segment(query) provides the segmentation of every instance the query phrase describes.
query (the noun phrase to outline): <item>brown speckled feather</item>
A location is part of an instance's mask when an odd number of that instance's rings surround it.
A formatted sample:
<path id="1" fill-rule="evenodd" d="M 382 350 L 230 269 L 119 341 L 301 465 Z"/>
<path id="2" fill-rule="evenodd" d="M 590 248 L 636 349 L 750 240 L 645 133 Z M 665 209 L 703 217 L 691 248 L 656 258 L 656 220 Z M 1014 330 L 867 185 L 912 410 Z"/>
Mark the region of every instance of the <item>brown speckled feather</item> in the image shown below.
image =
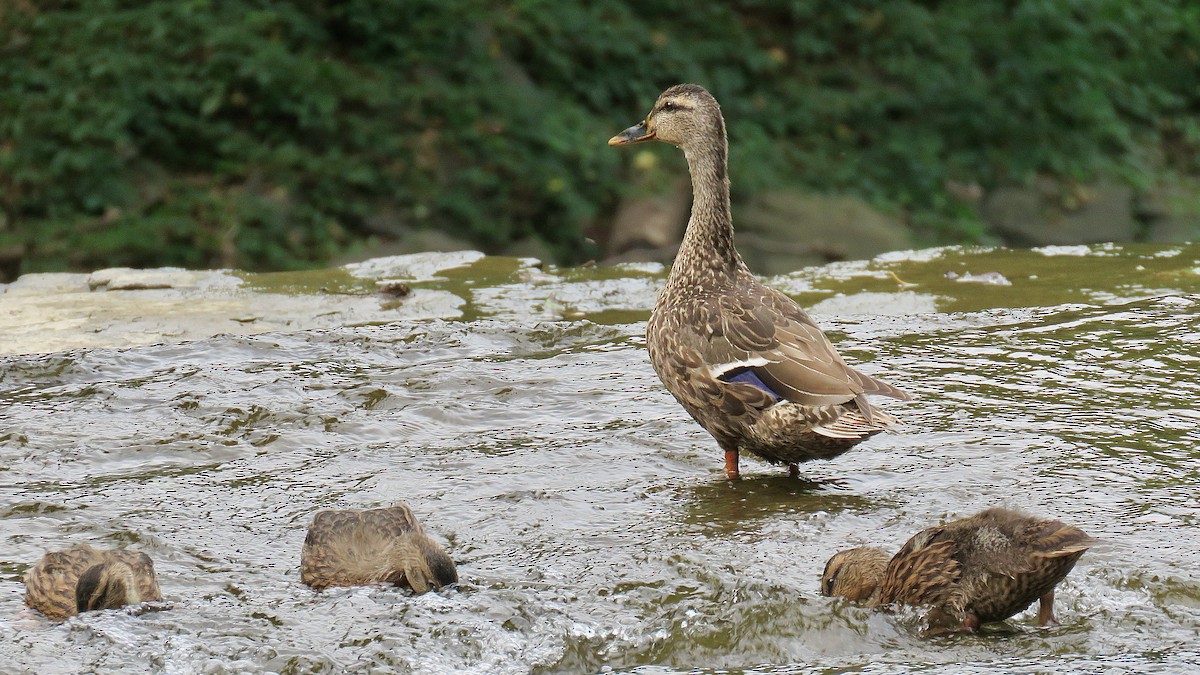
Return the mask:
<path id="1" fill-rule="evenodd" d="M 879 602 L 932 606 L 941 610 L 956 623 L 973 616 L 980 623 L 1007 619 L 1048 593 L 1069 573 L 1079 558 L 1095 541 L 1078 528 L 1055 521 L 1032 518 L 1010 510 L 996 508 L 984 511 L 971 517 L 924 530 L 911 538 L 891 560 L 880 583 Z"/>
<path id="2" fill-rule="evenodd" d="M 440 547 L 428 537 L 410 509 L 403 503 L 386 508 L 369 510 L 330 510 L 317 512 L 307 534 L 301 557 L 301 581 L 318 590 L 331 586 L 348 586 L 381 582 L 405 585 L 417 592 L 424 592 L 430 585 L 439 586 L 457 581 L 453 563 Z"/>
<path id="3" fill-rule="evenodd" d="M 721 312 L 737 300 L 737 296 L 721 295 L 699 301 L 676 300 L 668 306 L 664 291 L 647 327 L 647 337 L 652 365 L 668 389 L 692 417 L 707 429 L 724 449 L 748 450 L 770 461 L 791 463 L 836 456 L 864 439 L 895 424 L 892 416 L 870 409 L 864 395 L 873 392 L 907 399 L 904 393 L 847 366 L 824 335 L 790 299 L 753 281 L 760 289 L 760 298 L 773 298 L 772 303 L 790 302 L 790 307 L 771 307 L 762 303 L 753 310 Z M 723 381 L 713 374 L 715 365 L 737 363 L 759 364 L 749 368 L 783 400 L 752 384 Z M 774 319 L 769 325 L 761 315 L 769 313 Z M 701 307 L 692 313 L 688 307 Z"/>
<path id="4" fill-rule="evenodd" d="M 141 601 L 157 601 L 162 599 L 152 561 L 145 553 L 127 550 L 99 550 L 87 545 L 79 545 L 69 549 L 47 553 L 26 573 L 24 581 L 26 586 L 25 604 L 52 619 L 62 620 L 76 614 L 76 588 L 80 576 L 92 566 L 117 562 L 128 565 L 132 571 Z"/>
<path id="5" fill-rule="evenodd" d="M 959 583 L 962 571 L 960 563 L 955 557 L 958 548 L 953 540 L 936 540 L 941 528 L 931 528 L 910 539 L 890 561 L 885 571 L 880 588 L 879 603 L 884 604 L 932 605 L 944 607 L 961 613 L 968 602 Z"/>
<path id="6" fill-rule="evenodd" d="M 677 145 L 685 152 L 692 180 L 693 206 L 685 237 L 647 326 L 647 342 L 653 367 L 668 390 L 697 422 L 710 432 L 727 453 L 745 449 L 770 461 L 792 463 L 835 456 L 895 423 L 893 416 L 873 411 L 865 395 L 876 394 L 902 399 L 909 398 L 902 391 L 849 367 L 815 323 L 786 295 L 761 284 L 748 270 L 733 245 L 733 227 L 730 213 L 725 128 L 718 104 L 707 91 L 695 85 L 680 85 L 665 90 L 644 122 L 609 141 L 619 145 L 655 138 Z M 752 373 L 767 389 L 750 382 L 726 381 L 742 373 Z"/>

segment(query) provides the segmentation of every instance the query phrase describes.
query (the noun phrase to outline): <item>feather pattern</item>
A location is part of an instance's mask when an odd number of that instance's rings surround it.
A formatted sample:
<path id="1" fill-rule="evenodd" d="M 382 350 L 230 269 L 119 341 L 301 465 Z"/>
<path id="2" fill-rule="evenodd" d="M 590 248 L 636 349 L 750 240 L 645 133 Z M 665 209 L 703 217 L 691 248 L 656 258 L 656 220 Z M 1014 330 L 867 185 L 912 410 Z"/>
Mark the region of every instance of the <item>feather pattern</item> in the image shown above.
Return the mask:
<path id="1" fill-rule="evenodd" d="M 696 85 L 678 85 L 663 92 L 645 121 L 610 140 L 616 146 L 655 138 L 679 146 L 687 157 L 693 192 L 692 211 L 683 242 L 646 328 L 651 363 L 666 387 L 692 417 L 711 433 L 735 464 L 726 468 L 736 476 L 736 453 L 746 450 L 772 462 L 793 464 L 815 458 L 830 458 L 896 423 L 895 417 L 875 411 L 867 400 L 868 393 L 907 400 L 905 392 L 848 366 L 813 320 L 789 297 L 760 283 L 747 268 L 734 246 L 727 171 L 725 126 L 718 104 L 708 92 Z"/>
<path id="2" fill-rule="evenodd" d="M 325 510 L 316 513 L 307 534 L 301 556 L 301 582 L 318 590 L 333 586 L 363 585 L 380 582 L 406 586 L 416 593 L 458 582 L 456 568 L 449 556 L 427 535 L 410 509 L 402 503 L 387 508 L 368 510 Z"/>
<path id="3" fill-rule="evenodd" d="M 1052 620 L 1053 588 L 1068 575 L 1078 560 L 1096 541 L 1078 528 L 1053 520 L 1036 519 L 1007 509 L 993 508 L 967 518 L 929 528 L 913 536 L 883 567 L 860 551 L 878 549 L 853 549 L 836 554 L 827 565 L 824 583 L 840 592 L 832 593 L 854 598 L 868 598 L 872 605 L 898 604 L 931 607 L 930 622 L 969 629 L 987 622 L 1004 620 L 1028 608 L 1037 599 L 1044 603 L 1038 621 Z M 834 569 L 841 580 L 830 575 Z"/>
<path id="4" fill-rule="evenodd" d="M 101 582 L 101 586 L 85 594 L 82 610 L 115 608 L 127 604 L 162 600 L 152 560 L 145 553 L 128 550 L 102 550 L 83 544 L 64 550 L 46 553 L 25 575 L 24 582 L 26 587 L 25 604 L 54 620 L 64 620 L 81 610 L 77 592 L 81 578 L 88 574 Z"/>

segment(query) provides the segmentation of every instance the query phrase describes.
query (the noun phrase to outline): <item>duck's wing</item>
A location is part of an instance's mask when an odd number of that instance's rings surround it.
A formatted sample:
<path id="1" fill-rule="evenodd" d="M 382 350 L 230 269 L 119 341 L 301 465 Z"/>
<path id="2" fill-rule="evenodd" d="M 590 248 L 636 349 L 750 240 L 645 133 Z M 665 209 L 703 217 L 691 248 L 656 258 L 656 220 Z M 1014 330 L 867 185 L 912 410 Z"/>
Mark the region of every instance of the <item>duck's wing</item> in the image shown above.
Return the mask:
<path id="1" fill-rule="evenodd" d="M 816 407 L 856 401 L 869 422 L 871 417 L 871 409 L 865 394 L 878 394 L 900 399 L 909 398 L 901 390 L 855 370 L 847 365 L 821 330 L 795 302 L 776 290 L 755 283 L 747 292 L 716 296 L 702 310 L 701 323 L 711 335 L 707 359 L 715 377 L 726 380 L 749 370 L 772 392 L 780 398 L 803 405 Z"/>
<path id="2" fill-rule="evenodd" d="M 880 604 L 896 603 L 919 606 L 925 605 L 960 611 L 966 606 L 966 595 L 960 583 L 962 573 L 957 543 L 946 534 L 944 527 L 934 527 L 923 531 L 909 539 L 889 563 L 880 586 Z"/>
<path id="3" fill-rule="evenodd" d="M 718 410 L 725 419 L 736 419 L 752 410 L 761 410 L 776 404 L 782 397 L 772 391 L 740 362 L 749 357 L 745 351 L 735 349 L 722 337 L 712 337 L 722 329 L 716 302 L 703 300 L 691 303 L 686 308 L 677 306 L 672 313 L 654 313 L 647 325 L 647 344 L 655 370 L 673 395 L 695 416 L 697 410 Z M 720 440 L 719 432 L 707 426 Z M 748 372 L 751 378 L 740 377 Z"/>
<path id="4" fill-rule="evenodd" d="M 363 527 L 371 531 L 372 535 L 385 539 L 397 538 L 410 533 L 423 533 L 423 528 L 410 509 L 402 502 L 390 507 L 362 512 Z"/>
<path id="5" fill-rule="evenodd" d="M 76 613 L 75 589 L 79 578 L 85 570 L 102 560 L 100 553 L 88 545 L 80 545 L 67 550 L 48 552 L 26 573 L 24 580 L 26 588 L 25 599 L 26 605 L 39 611 L 51 619 L 62 620 Z"/>
<path id="6" fill-rule="evenodd" d="M 127 550 L 116 550 L 107 552 L 108 557 L 124 563 L 130 567 L 133 573 L 140 597 L 143 602 L 162 600 L 152 559 L 143 552 Z"/>
<path id="7" fill-rule="evenodd" d="M 1011 578 L 1043 569 L 1053 560 L 1081 554 L 1098 542 L 1078 528 L 1055 520 L 1038 519 L 996 507 L 966 519 L 947 524 L 947 528 L 959 528 L 967 531 L 957 535 L 972 565 L 986 570 L 990 573 Z"/>

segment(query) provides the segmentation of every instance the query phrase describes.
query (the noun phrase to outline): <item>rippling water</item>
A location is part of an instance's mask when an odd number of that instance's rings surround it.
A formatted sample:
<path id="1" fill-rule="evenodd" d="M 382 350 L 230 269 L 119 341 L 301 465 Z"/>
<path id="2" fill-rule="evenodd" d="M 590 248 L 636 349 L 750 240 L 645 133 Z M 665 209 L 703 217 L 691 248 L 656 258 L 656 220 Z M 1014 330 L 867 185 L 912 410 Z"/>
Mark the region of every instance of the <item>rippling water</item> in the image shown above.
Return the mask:
<path id="1" fill-rule="evenodd" d="M 1196 485 L 1200 482 L 1200 247 L 1107 247 L 1039 251 L 941 250 L 810 269 L 771 281 L 809 306 L 849 360 L 913 393 L 915 401 L 880 403 L 906 421 L 905 432 L 878 436 L 834 461 L 805 464 L 806 482 L 751 459 L 740 482 L 724 480 L 721 452 L 664 391 L 648 365 L 641 336 L 660 268 L 549 271 L 489 258 L 414 283 L 414 299 L 455 297 L 437 316 L 338 328 L 209 337 L 185 343 L 0 356 L 0 670 L 7 672 L 548 672 L 746 670 L 777 672 L 1192 672 L 1200 663 L 1200 547 Z M 921 639 L 907 618 L 878 614 L 818 595 L 817 578 L 827 557 L 840 548 L 867 543 L 893 548 L 927 525 L 1002 504 L 1074 523 L 1106 543 L 1088 552 L 1058 591 L 1059 628 L 1037 629 L 1027 613 L 981 635 Z M 299 552 L 312 511 L 323 507 L 378 507 L 404 499 L 459 563 L 460 587 L 418 597 L 384 586 L 312 592 L 298 582 Z M 141 549 L 154 557 L 169 610 L 146 613 L 98 612 L 55 625 L 23 607 L 21 576 L 44 550 L 84 542 Z M 996 271 L 1008 285 L 977 278 Z"/>

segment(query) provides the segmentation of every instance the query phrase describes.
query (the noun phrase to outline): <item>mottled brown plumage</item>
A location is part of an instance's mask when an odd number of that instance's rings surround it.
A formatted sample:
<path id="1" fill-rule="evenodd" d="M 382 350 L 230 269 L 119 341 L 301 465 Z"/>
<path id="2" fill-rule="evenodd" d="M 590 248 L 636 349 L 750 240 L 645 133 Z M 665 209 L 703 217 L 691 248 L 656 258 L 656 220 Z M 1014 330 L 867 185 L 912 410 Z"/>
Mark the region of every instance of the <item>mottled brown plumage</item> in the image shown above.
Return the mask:
<path id="1" fill-rule="evenodd" d="M 317 512 L 307 534 L 301 557 L 301 581 L 318 590 L 333 586 L 350 586 L 383 582 L 406 586 L 418 593 L 458 582 L 456 567 L 447 554 L 427 536 L 409 508 L 402 503 L 388 508 L 369 510 L 329 510 Z"/>
<path id="2" fill-rule="evenodd" d="M 907 399 L 902 391 L 849 367 L 810 317 L 789 297 L 756 281 L 734 248 L 727 168 L 727 142 L 724 122 L 717 102 L 704 88 L 686 83 L 665 90 L 643 122 L 610 139 L 610 145 L 623 145 L 655 139 L 681 147 L 687 160 L 693 187 L 692 212 L 683 241 L 647 327 L 647 340 L 652 364 L 663 383 L 693 418 L 711 433 L 726 453 L 726 470 L 731 477 L 738 475 L 738 452 L 747 450 L 767 460 L 791 465 L 812 459 L 835 457 L 868 437 L 894 425 L 895 418 L 870 406 L 868 393 Z"/>
<path id="3" fill-rule="evenodd" d="M 839 552 L 829 560 L 822 576 L 822 594 L 866 601 L 870 606 L 896 604 L 931 607 L 930 624 L 971 631 L 984 623 L 1004 620 L 1026 609 L 1035 600 L 1040 600 L 1039 626 L 1055 622 L 1053 614 L 1054 589 L 1095 541 L 1081 530 L 1058 521 L 1038 519 L 996 507 L 962 520 L 926 529 L 911 538 L 890 560 L 884 551 L 874 548 L 860 548 Z"/>
<path id="4" fill-rule="evenodd" d="M 26 587 L 25 604 L 52 619 L 63 620 L 79 612 L 106 609 L 115 609 L 125 605 L 162 600 L 152 561 L 145 553 L 126 550 L 98 550 L 86 545 L 79 545 L 70 549 L 48 553 L 26 573 L 24 581 Z"/>

